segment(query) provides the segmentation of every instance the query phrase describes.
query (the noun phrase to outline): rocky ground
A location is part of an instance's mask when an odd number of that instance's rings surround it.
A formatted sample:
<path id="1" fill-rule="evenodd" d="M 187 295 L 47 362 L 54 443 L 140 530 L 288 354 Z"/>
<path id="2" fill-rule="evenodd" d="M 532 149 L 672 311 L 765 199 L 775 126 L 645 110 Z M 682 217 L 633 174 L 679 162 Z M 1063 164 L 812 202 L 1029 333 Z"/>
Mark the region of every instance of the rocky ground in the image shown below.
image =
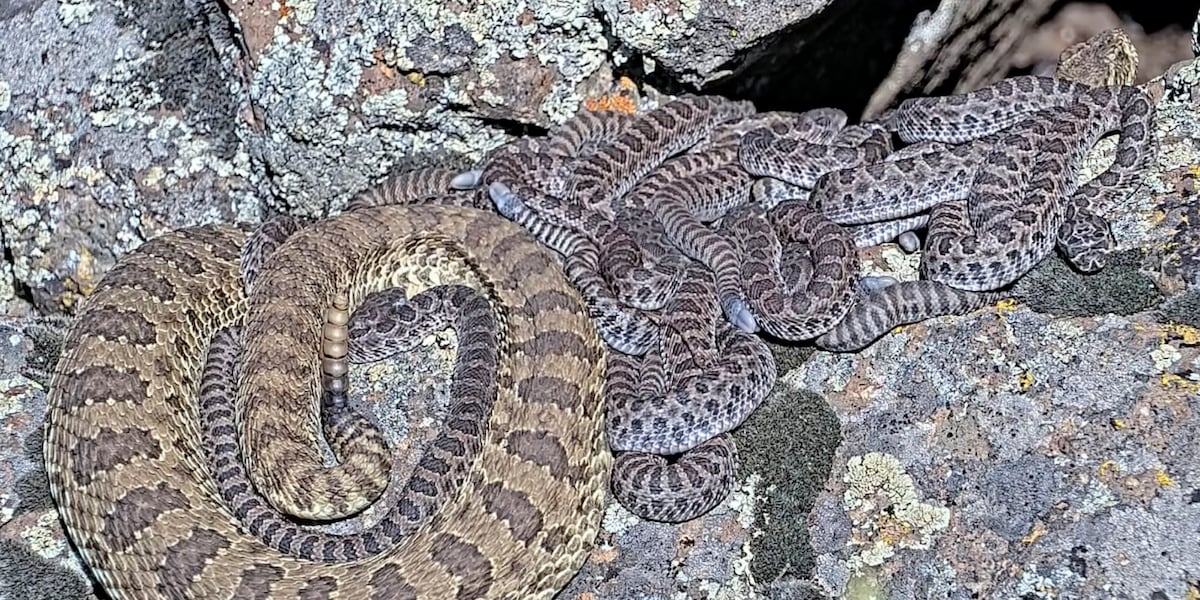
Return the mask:
<path id="1" fill-rule="evenodd" d="M 872 2 L 485 2 L 456 13 L 409 1 L 229 3 L 242 31 L 230 32 L 227 15 L 206 2 L 19 0 L 1 6 L 0 49 L 0 239 L 5 252 L 0 268 L 0 504 L 0 598 L 87 598 L 93 590 L 64 537 L 48 495 L 40 452 L 45 383 L 65 317 L 116 259 L 148 238 L 179 226 L 222 221 L 254 222 L 272 210 L 321 215 L 391 170 L 429 162 L 466 161 L 515 134 L 538 131 L 607 94 L 622 74 L 663 88 L 692 85 L 754 97 L 762 106 L 799 108 L 833 100 L 837 89 L 828 82 L 848 39 L 868 39 L 862 79 L 844 92 L 841 107 L 871 115 L 903 95 L 965 89 L 1054 55 L 1063 31 L 1089 21 L 1077 16 L 1043 25 L 1041 38 L 1027 35 L 1050 2 L 931 2 L 926 14 Z M 1195 181 L 1200 175 L 1200 66 L 1166 50 L 1187 35 L 1156 45 L 1144 45 L 1175 57 L 1140 79 L 1161 95 L 1156 123 L 1159 157 L 1144 186 L 1111 216 L 1123 253 L 1104 272 L 1084 278 L 1052 257 L 1018 284 L 1014 303 L 903 328 L 856 355 L 776 346 L 781 379 L 770 399 L 736 432 L 741 468 L 739 489 L 707 517 L 678 526 L 641 522 L 612 502 L 595 553 L 561 598 L 1140 598 L 1194 600 L 1200 593 L 1200 240 Z M 357 371 L 364 409 L 378 414 L 401 445 L 409 424 L 436 414 L 450 346 L 442 343 L 408 359 L 421 370 L 399 379 L 400 365 Z M 911 279 L 917 259 L 888 245 L 867 255 L 872 270 Z M 802 98 L 780 80 L 805 83 Z"/>

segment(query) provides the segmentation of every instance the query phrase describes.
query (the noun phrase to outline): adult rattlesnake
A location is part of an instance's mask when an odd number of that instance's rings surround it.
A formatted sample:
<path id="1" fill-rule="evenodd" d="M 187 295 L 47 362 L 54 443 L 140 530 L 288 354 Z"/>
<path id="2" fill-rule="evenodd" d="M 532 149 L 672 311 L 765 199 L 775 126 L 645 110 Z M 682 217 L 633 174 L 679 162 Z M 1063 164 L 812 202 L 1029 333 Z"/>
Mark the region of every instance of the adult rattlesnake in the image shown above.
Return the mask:
<path id="1" fill-rule="evenodd" d="M 151 240 L 119 262 L 82 306 L 51 384 L 45 450 L 51 489 L 71 537 L 113 598 L 549 598 L 579 569 L 597 532 L 612 458 L 603 440 L 602 395 L 605 351 L 576 291 L 565 281 L 554 259 L 517 226 L 479 210 L 442 206 L 365 208 L 314 224 L 292 235 L 275 250 L 246 298 L 240 281 L 239 254 L 248 232 L 223 225 L 182 230 Z M 491 299 L 499 327 L 497 395 L 480 450 L 459 490 L 426 525 L 394 547 L 363 559 L 330 563 L 274 551 L 243 529 L 220 497 L 202 453 L 196 397 L 210 342 L 221 329 L 241 323 L 247 334 L 236 401 L 243 447 L 255 483 L 272 503 L 289 513 L 322 518 L 353 512 L 379 492 L 370 448 L 353 448 L 354 439 L 340 447 L 341 465 L 327 469 L 320 460 L 314 414 L 320 379 L 321 310 L 338 294 L 347 294 L 352 310 L 371 292 L 399 285 L 409 294 L 451 282 L 469 285 Z"/>

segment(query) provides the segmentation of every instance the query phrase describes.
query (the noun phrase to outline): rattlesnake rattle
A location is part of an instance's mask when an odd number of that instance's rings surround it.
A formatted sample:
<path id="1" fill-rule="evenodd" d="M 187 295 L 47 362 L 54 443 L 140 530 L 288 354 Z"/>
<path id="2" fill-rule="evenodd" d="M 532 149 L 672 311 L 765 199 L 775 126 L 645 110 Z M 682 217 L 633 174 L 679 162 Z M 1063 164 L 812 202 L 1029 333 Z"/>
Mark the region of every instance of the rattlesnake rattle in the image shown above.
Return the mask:
<path id="1" fill-rule="evenodd" d="M 565 282 L 554 259 L 517 226 L 487 213 L 450 206 L 364 208 L 296 231 L 273 252 L 246 299 L 240 284 L 240 251 L 248 233 L 231 225 L 186 229 L 155 238 L 121 260 L 82 305 L 51 384 L 44 450 L 51 489 L 71 538 L 112 598 L 233 598 L 252 592 L 278 597 L 324 597 L 334 593 L 356 597 L 550 597 L 576 572 L 597 532 L 611 458 L 603 442 L 601 409 L 604 347 L 596 336 L 576 291 Z M 251 462 L 249 475 L 272 473 L 253 482 L 288 513 L 322 514 L 324 503 L 273 489 L 277 479 L 297 473 L 327 473 L 319 461 L 297 472 L 290 464 L 316 452 L 299 452 L 316 434 L 313 420 L 294 406 L 313 406 L 319 384 L 320 311 L 340 289 L 355 307 L 367 293 L 387 285 L 384 269 L 413 293 L 445 279 L 466 283 L 496 299 L 500 330 L 498 393 L 480 454 L 456 496 L 402 544 L 372 558 L 332 564 L 277 553 L 240 529 L 203 464 L 195 395 L 212 337 L 240 320 L 247 335 L 237 399 L 238 412 L 264 435 L 243 436 L 241 447 Z M 367 485 L 355 494 L 368 500 L 378 493 Z M 336 447 L 345 467 L 356 456 Z M 334 507 L 353 512 L 355 498 Z"/>
<path id="2" fill-rule="evenodd" d="M 424 337 L 453 323 L 460 340 L 443 427 L 415 464 L 413 472 L 393 506 L 376 525 L 352 535 L 332 535 L 303 529 L 273 508 L 252 486 L 237 449 L 235 408 L 237 358 L 241 352 L 240 326 L 221 330 L 215 335 L 200 385 L 199 401 L 204 444 L 221 496 L 249 532 L 279 552 L 326 562 L 357 560 L 384 551 L 425 524 L 444 500 L 460 488 L 469 466 L 481 452 L 481 437 L 495 397 L 498 328 L 487 297 L 464 285 L 433 287 L 409 299 L 402 288 L 390 288 L 367 296 L 351 317 L 346 296 L 335 296 L 322 329 L 322 364 L 326 391 L 321 420 L 331 447 L 342 446 L 341 438 L 376 434 L 375 427 L 348 407 L 347 363 L 378 362 L 415 347 Z M 471 205 L 471 195 L 449 189 L 454 173 L 448 169 L 428 168 L 401 173 L 351 199 L 345 210 L 349 211 L 389 204 L 437 203 Z M 248 238 L 240 254 L 243 285 L 248 294 L 271 253 L 302 226 L 296 218 L 284 216 L 263 221 Z"/>
<path id="3" fill-rule="evenodd" d="M 768 348 L 757 337 L 738 332 L 717 315 L 710 273 L 692 267 L 686 271 L 685 284 L 666 309 L 654 312 L 654 352 L 643 359 L 610 352 L 606 392 L 606 428 L 610 445 L 616 452 L 611 487 L 618 500 L 644 518 L 669 521 L 686 521 L 708 511 L 728 494 L 736 474 L 735 453 L 731 439 L 721 433 L 735 427 L 759 404 L 775 382 L 774 362 Z M 564 255 L 564 271 L 586 297 L 605 293 L 604 283 L 596 271 L 596 248 L 582 236 L 554 236 L 560 230 L 543 222 L 519 200 L 513 198 L 507 213 L 550 247 Z M 623 206 L 618 224 L 655 258 L 677 265 L 686 260 L 667 240 L 661 225 L 647 212 Z M 418 201 L 419 193 L 404 194 L 410 181 L 452 182 L 448 174 L 415 173 L 400 177 L 370 192 L 375 199 L 386 198 L 391 202 Z M 399 527 L 387 516 L 381 533 L 370 532 L 340 541 L 339 554 L 354 556 L 368 543 L 378 547 L 377 537 L 396 538 Z M 680 413 L 690 417 L 686 422 L 663 417 Z M 493 183 L 493 194 L 505 192 L 503 184 Z M 669 464 L 663 454 L 682 454 Z M 356 198 L 351 204 L 364 204 L 364 198 Z M 661 404 L 666 410 L 657 413 L 653 408 Z M 668 337 L 658 337 L 660 328 Z M 555 144 L 553 136 L 545 143 Z"/>

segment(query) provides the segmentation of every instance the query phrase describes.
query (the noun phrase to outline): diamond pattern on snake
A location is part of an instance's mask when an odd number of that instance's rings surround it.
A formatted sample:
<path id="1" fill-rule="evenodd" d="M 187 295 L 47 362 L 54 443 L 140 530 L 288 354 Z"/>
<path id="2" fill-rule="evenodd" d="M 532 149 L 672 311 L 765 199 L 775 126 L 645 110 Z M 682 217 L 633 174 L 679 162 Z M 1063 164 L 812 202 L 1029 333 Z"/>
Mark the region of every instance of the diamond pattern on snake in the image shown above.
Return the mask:
<path id="1" fill-rule="evenodd" d="M 443 206 L 384 206 L 357 210 L 298 229 L 269 252 L 243 252 L 248 232 L 224 225 L 187 229 L 151 240 L 119 262 L 82 306 L 51 383 L 45 450 L 51 489 L 69 533 L 97 578 L 113 598 L 236 598 L 250 593 L 281 599 L 336 594 L 364 598 L 551 597 L 581 567 L 598 531 L 612 461 L 601 431 L 605 351 L 580 300 L 551 255 L 516 225 L 480 210 Z M 387 482 L 388 451 L 379 437 L 331 402 L 325 437 L 341 462 L 326 468 L 316 446 L 322 346 L 350 337 L 328 331 L 325 310 L 343 295 L 349 312 L 377 291 L 402 287 L 407 304 L 422 305 L 425 292 L 463 311 L 457 388 L 466 395 L 462 412 L 428 454 L 427 471 L 443 472 L 440 457 L 467 456 L 466 466 L 450 468 L 450 483 L 431 483 L 437 489 L 456 489 L 410 527 L 405 514 L 396 514 L 397 545 L 388 525 L 356 537 L 309 536 L 289 523 L 295 518 L 326 520 L 353 514 L 377 497 Z M 241 277 L 242 254 L 268 257 L 245 293 Z M 489 411 L 471 396 L 496 389 Z M 218 441 L 210 464 L 203 448 L 205 436 Z M 426 292 L 448 283 L 473 289 Z M 239 450 L 245 469 L 232 465 Z M 241 325 L 240 353 L 234 328 Z"/>
<path id="2" fill-rule="evenodd" d="M 1048 78 L 1022 77 L 1006 80 L 963 96 L 911 99 L 901 104 L 887 120 L 904 141 L 947 144 L 903 159 L 880 162 L 829 174 L 818 183 L 811 200 L 830 219 L 841 224 L 859 224 L 904 218 L 928 210 L 929 220 L 923 266 L 927 278 L 964 290 L 983 291 L 996 289 L 1014 281 L 1058 246 L 1072 263 L 1085 272 L 1100 268 L 1113 241 L 1101 216 L 1119 198 L 1132 192 L 1140 180 L 1140 173 L 1155 152 L 1151 135 L 1152 105 L 1145 93 L 1134 87 L 1094 87 Z M 1076 175 L 1087 152 L 1102 135 L 1115 131 L 1122 133 L 1112 166 L 1082 187 L 1076 183 Z"/>
<path id="3" fill-rule="evenodd" d="M 283 598 L 330 591 L 365 597 L 550 597 L 576 572 L 596 534 L 606 484 L 625 507 L 650 520 L 685 521 L 707 512 L 727 495 L 736 477 L 736 451 L 728 434 L 766 397 L 778 375 L 770 351 L 755 331 L 840 352 L 862 348 L 899 324 L 978 309 L 1057 246 L 1081 270 L 1100 269 L 1112 241 L 1103 213 L 1137 183 L 1138 172 L 1153 155 L 1150 102 L 1136 87 L 1099 87 L 1019 77 L 960 97 L 908 100 L 880 122 L 848 126 L 840 110 L 756 114 L 748 103 L 686 95 L 640 115 L 584 113 L 549 134 L 499 148 L 468 174 L 431 169 L 402 174 L 352 200 L 344 215 L 310 224 L 285 219 L 265 224 L 254 236 L 232 227 L 197 228 L 162 237 L 122 260 L 84 306 L 52 385 L 46 454 L 52 489 L 72 537 L 112 597 L 230 596 L 242 585 Z M 387 449 L 376 427 L 347 409 L 344 361 L 384 360 L 423 333 L 450 324 L 460 333 L 450 418 L 382 523 L 353 535 L 331 536 L 295 526 L 294 517 L 328 519 L 352 514 L 377 499 L 386 482 Z M 926 225 L 924 281 L 897 282 L 860 276 L 857 249 Z M 1073 184 L 1083 154 L 1101 134 L 1121 131 L 1114 165 L 1085 185 Z M 316 417 L 318 412 L 340 464 L 326 467 L 316 451 Z M 912 145 L 891 151 L 890 131 Z M 493 208 L 516 226 L 479 210 Z"/>

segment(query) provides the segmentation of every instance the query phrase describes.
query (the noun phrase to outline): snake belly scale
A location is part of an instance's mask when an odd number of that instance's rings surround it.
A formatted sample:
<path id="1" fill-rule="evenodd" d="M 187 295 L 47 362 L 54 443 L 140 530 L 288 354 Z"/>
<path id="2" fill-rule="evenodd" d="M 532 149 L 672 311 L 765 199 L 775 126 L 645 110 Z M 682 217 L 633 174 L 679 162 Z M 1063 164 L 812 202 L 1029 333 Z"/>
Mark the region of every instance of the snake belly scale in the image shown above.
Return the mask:
<path id="1" fill-rule="evenodd" d="M 68 532 L 96 576 L 113 598 L 550 598 L 582 565 L 598 530 L 612 460 L 604 439 L 602 406 L 605 350 L 576 291 L 566 282 L 553 258 L 516 225 L 476 209 L 437 206 L 389 207 L 363 209 L 317 223 L 294 234 L 276 250 L 248 299 L 239 279 L 239 252 L 249 232 L 222 225 L 181 230 L 152 240 L 118 262 L 84 304 L 67 340 L 51 386 L 44 451 L 51 489 Z M 304 489 L 307 482 L 288 481 L 290 455 L 270 450 L 279 441 L 291 447 L 315 438 L 322 311 L 338 293 L 348 295 L 353 310 L 367 294 L 389 286 L 403 286 L 410 295 L 435 285 L 469 284 L 497 303 L 499 371 L 496 402 L 483 435 L 483 448 L 461 488 L 423 528 L 382 554 L 334 564 L 276 552 L 242 529 L 219 495 L 201 451 L 196 394 L 211 339 L 222 328 L 241 323 L 249 342 L 243 352 L 243 368 L 271 374 L 240 377 L 237 395 L 244 454 L 263 453 L 257 468 L 269 474 L 268 483 Z M 260 440 L 263 448 L 246 447 L 246 429 L 273 432 Z M 289 496 L 267 487 L 263 492 L 276 505 Z"/>

